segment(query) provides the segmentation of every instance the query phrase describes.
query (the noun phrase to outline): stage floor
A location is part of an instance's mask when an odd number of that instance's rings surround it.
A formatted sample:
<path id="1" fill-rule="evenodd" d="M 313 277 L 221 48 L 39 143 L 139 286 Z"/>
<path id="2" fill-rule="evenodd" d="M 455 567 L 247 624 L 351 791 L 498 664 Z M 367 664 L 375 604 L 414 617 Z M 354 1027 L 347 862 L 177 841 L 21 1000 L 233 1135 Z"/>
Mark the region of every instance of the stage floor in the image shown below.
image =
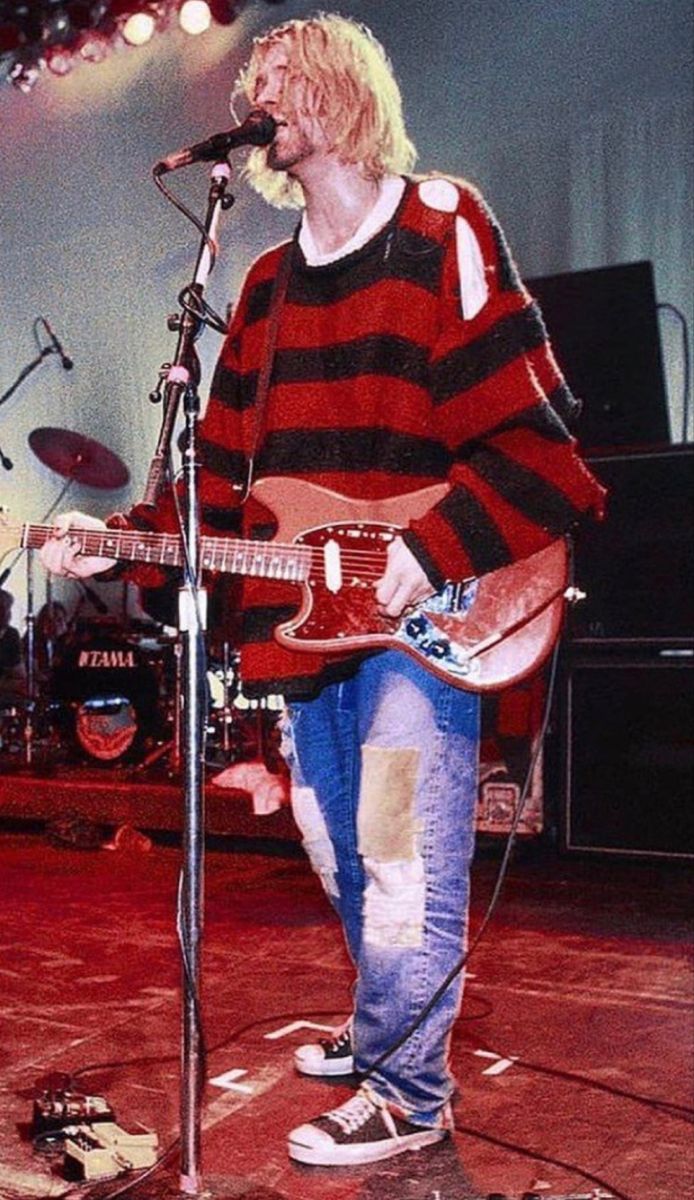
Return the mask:
<path id="1" fill-rule="evenodd" d="M 203 1004 L 208 1057 L 203 1101 L 202 1160 L 206 1196 L 260 1200 L 466 1200 L 500 1193 L 515 1200 L 530 1190 L 543 1198 L 609 1195 L 622 1200 L 684 1200 L 692 1195 L 692 977 L 687 938 L 688 872 L 682 864 L 568 859 L 539 844 L 524 844 L 513 864 L 497 914 L 475 957 L 453 1043 L 453 1058 L 459 1086 L 456 1108 L 457 1133 L 445 1144 L 358 1169 L 300 1168 L 285 1157 L 286 1130 L 347 1098 L 351 1080 L 311 1081 L 294 1074 L 292 1049 L 313 1036 L 310 1024 L 331 1025 L 348 1015 L 352 975 L 335 920 L 299 846 L 289 837 L 258 840 L 215 840 L 207 853 Z M 179 970 L 175 917 L 180 852 L 172 834 L 145 849 L 78 849 L 50 842 L 45 831 L 20 832 L 0 829 L 2 932 L 0 1196 L 5 1200 L 60 1196 L 154 1198 L 176 1196 L 179 1178 L 175 1144 L 179 1127 Z M 28 1137 L 34 1080 L 52 1071 L 67 1072 L 78 1089 L 107 1098 L 123 1128 L 152 1128 L 171 1155 L 153 1175 L 78 1187 L 62 1180 L 58 1161 L 37 1155 Z M 499 851 L 483 848 L 474 870 L 473 932 L 481 920 L 498 871 Z M 4 778 L 5 791 L 21 777 Z"/>

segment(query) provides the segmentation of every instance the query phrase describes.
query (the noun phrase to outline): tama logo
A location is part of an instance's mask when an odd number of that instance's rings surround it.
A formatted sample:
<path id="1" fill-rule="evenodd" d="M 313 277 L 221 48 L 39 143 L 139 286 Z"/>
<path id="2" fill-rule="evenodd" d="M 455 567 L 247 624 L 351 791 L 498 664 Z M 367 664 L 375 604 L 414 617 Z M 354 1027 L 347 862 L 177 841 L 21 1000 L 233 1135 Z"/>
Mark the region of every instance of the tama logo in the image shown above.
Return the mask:
<path id="1" fill-rule="evenodd" d="M 110 649 L 92 649 L 79 651 L 78 667 L 95 668 L 135 668 L 134 650 Z"/>

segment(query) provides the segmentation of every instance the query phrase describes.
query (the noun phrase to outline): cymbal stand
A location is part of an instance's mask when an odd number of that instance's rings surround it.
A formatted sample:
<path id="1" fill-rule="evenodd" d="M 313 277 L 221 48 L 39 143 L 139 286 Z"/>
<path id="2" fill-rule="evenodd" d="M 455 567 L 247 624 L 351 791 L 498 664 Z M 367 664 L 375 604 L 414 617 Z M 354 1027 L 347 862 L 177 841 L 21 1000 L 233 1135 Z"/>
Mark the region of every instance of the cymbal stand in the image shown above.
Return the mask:
<path id="1" fill-rule="evenodd" d="M 57 352 L 56 347 L 52 346 L 41 348 L 37 356 L 31 360 L 23 367 L 14 381 L 6 391 L 0 395 L 0 406 L 6 402 L 14 393 L 25 379 L 42 363 L 45 358 L 52 354 Z M 0 449 L 0 463 L 6 470 L 10 470 L 14 467 L 12 462 Z"/>
<path id="2" fill-rule="evenodd" d="M 37 709 L 37 691 L 35 631 L 34 576 L 34 551 L 27 548 L 26 597 L 27 604 L 25 620 L 26 632 L 24 660 L 27 684 L 27 697 L 24 720 L 24 762 L 27 767 L 31 767 L 33 760 L 35 729 L 35 720 Z M 42 523 L 46 522 L 59 506 L 74 480 L 69 478 L 43 517 Z M 0 578 L 0 587 L 6 581 L 24 550 L 22 548 Z"/>
<path id="3" fill-rule="evenodd" d="M 33 549 L 27 549 L 27 591 L 26 632 L 26 648 L 25 652 L 27 687 L 27 698 L 24 728 L 24 759 L 26 766 L 31 767 L 33 760 L 34 722 L 36 706 L 35 631 L 34 594 L 34 553 Z"/>

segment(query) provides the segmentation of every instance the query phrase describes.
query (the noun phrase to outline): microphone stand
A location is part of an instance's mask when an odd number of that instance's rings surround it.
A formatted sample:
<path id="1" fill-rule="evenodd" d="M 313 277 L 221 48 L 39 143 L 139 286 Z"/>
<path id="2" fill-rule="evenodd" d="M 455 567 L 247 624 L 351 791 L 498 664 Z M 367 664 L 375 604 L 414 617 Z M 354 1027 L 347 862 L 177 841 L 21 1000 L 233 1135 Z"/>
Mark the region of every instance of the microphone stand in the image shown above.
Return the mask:
<path id="1" fill-rule="evenodd" d="M 221 212 L 234 202 L 225 192 L 232 172 L 227 161 L 213 165 L 207 211 L 192 284 L 182 294 L 194 300 L 183 303 L 183 313 L 169 319 L 169 327 L 178 330 L 177 348 L 164 385 L 164 410 L 162 428 L 148 478 L 143 504 L 155 505 L 171 454 L 171 439 L 181 401 L 185 420 L 185 448 L 183 453 L 184 557 L 184 581 L 178 595 L 183 687 L 184 810 L 182 864 L 179 887 L 178 929 L 182 964 L 182 1024 L 180 1113 L 181 1129 L 180 1191 L 192 1197 L 202 1194 L 200 1111 L 204 1079 L 204 1051 L 199 992 L 203 920 L 204 840 L 203 733 L 207 717 L 203 705 L 206 683 L 204 638 L 207 596 L 200 584 L 200 528 L 197 431 L 200 403 L 197 387 L 200 370 L 194 342 L 199 332 L 204 288 L 213 264 L 212 249 Z"/>
<path id="2" fill-rule="evenodd" d="M 14 381 L 10 386 L 0 397 L 0 406 L 6 402 L 14 393 L 21 384 L 42 362 L 47 357 L 55 352 L 54 347 L 43 347 L 37 356 L 28 363 L 20 372 Z M 0 449 L 0 464 L 7 470 L 11 470 L 13 466 L 12 462 Z"/>

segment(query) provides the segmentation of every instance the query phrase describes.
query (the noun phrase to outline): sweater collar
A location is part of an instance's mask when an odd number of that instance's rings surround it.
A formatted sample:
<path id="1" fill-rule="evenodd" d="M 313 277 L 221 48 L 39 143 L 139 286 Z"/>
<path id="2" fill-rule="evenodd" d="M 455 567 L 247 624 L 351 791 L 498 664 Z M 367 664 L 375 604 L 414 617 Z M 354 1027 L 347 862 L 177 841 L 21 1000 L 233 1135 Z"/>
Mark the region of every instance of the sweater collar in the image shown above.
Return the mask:
<path id="1" fill-rule="evenodd" d="M 340 261 L 361 248 L 385 226 L 391 221 L 399 206 L 406 188 L 406 180 L 400 176 L 387 176 L 382 180 L 378 198 L 352 237 L 337 250 L 324 254 L 320 253 L 316 247 L 306 215 L 303 213 L 298 233 L 298 242 L 307 265 L 311 267 L 323 266 Z"/>

